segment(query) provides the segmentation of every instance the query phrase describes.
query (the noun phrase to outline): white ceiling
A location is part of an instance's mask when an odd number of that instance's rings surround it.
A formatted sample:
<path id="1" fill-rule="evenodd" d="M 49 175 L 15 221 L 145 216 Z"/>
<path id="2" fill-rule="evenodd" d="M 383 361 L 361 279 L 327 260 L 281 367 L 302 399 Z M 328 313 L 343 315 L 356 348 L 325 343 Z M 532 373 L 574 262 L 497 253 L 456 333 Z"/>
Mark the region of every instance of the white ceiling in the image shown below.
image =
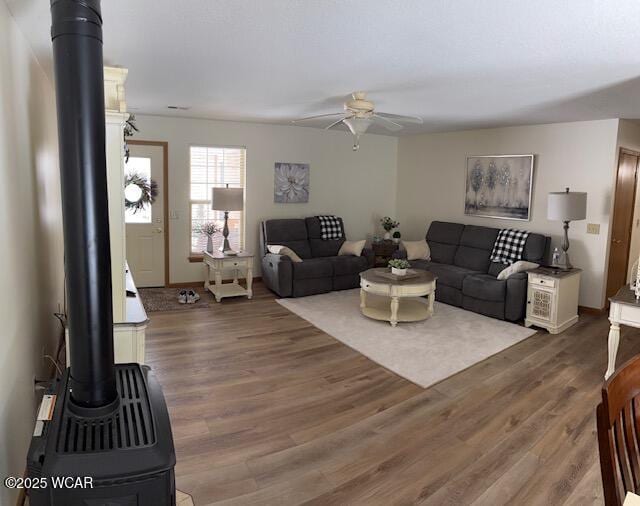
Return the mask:
<path id="1" fill-rule="evenodd" d="M 408 128 L 403 133 L 450 130 L 492 126 L 619 117 L 640 119 L 640 0 L 149 0 L 107 0 L 103 3 L 105 63 L 130 68 L 127 90 L 129 107 L 139 113 L 283 123 L 301 116 L 338 111 L 346 95 L 357 89 L 367 90 L 381 112 L 420 115 L 426 123 Z M 51 58 L 49 2 L 45 0 L 5 0 L 46 70 L 51 73 Z M 189 106 L 190 111 L 170 112 L 167 105 Z"/>

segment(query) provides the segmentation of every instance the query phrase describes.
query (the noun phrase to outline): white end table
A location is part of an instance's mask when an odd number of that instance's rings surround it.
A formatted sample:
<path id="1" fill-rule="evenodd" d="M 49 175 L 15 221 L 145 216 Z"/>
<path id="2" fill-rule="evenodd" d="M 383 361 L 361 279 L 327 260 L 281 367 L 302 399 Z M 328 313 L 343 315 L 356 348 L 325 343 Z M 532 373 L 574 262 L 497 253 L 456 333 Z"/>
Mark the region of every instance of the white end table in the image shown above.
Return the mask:
<path id="1" fill-rule="evenodd" d="M 217 302 L 221 302 L 223 297 L 246 296 L 250 300 L 252 297 L 252 282 L 253 254 L 244 251 L 232 256 L 225 256 L 222 252 L 216 251 L 211 253 L 203 252 L 205 269 L 205 277 L 204 288 L 209 291 L 214 295 Z M 222 283 L 224 270 L 233 270 L 233 281 L 230 283 Z M 239 272 L 245 271 L 246 287 L 239 284 Z M 212 272 L 214 279 L 211 285 L 211 281 Z"/>
<path id="2" fill-rule="evenodd" d="M 616 358 L 620 337 L 620 325 L 625 325 L 640 329 L 640 301 L 636 300 L 634 292 L 630 289 L 628 285 L 624 285 L 613 297 L 609 298 L 610 304 L 609 320 L 611 325 L 608 337 L 608 367 L 605 376 L 605 381 L 614 373 Z"/>
<path id="3" fill-rule="evenodd" d="M 529 328 L 533 325 L 545 328 L 552 334 L 558 334 L 578 322 L 578 303 L 581 269 L 575 268 L 563 270 L 547 267 L 539 267 L 528 272 L 527 302 L 525 326 Z"/>
<path id="4" fill-rule="evenodd" d="M 418 271 L 419 275 L 405 280 L 393 280 L 380 276 L 379 273 L 387 271 L 387 268 L 374 268 L 360 273 L 361 281 L 361 302 L 360 306 L 362 314 L 373 319 L 387 321 L 394 327 L 400 322 L 410 322 L 424 320 L 432 316 L 436 286 L 436 276 L 427 271 Z M 372 300 L 367 297 L 368 293 L 380 296 L 382 298 Z M 428 299 L 425 303 L 417 299 L 426 295 Z"/>

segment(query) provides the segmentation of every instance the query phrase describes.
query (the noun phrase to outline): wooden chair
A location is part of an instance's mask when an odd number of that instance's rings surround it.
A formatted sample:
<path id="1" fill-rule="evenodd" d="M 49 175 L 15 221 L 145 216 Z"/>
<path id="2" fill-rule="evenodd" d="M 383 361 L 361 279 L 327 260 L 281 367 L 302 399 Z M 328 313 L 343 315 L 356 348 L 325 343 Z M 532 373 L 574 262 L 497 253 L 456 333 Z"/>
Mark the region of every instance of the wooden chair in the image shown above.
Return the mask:
<path id="1" fill-rule="evenodd" d="M 602 403 L 597 406 L 597 427 L 601 472 L 606 506 L 622 506 L 627 491 L 638 493 L 640 486 L 640 354 L 627 362 L 604 383 L 602 391 Z"/>

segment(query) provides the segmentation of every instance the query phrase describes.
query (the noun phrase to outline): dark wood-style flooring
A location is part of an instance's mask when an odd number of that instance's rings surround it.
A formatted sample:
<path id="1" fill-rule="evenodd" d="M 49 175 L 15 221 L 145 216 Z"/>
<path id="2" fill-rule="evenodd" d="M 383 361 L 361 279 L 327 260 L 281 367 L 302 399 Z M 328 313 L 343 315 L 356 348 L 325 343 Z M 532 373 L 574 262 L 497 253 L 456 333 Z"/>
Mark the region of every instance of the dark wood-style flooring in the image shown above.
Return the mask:
<path id="1" fill-rule="evenodd" d="M 579 505 L 602 504 L 594 414 L 606 365 L 608 319 L 584 314 L 577 325 L 556 337 L 542 332 L 430 388 L 423 389 L 386 370 L 281 307 L 261 284 L 257 284 L 255 300 L 227 299 L 209 309 L 152 313 L 147 336 L 147 360 L 162 383 L 170 411 L 178 459 L 176 478 L 178 488 L 193 495 L 196 505 L 380 504 L 519 505 Z M 640 332 L 623 328 L 618 364 L 640 351 Z"/>

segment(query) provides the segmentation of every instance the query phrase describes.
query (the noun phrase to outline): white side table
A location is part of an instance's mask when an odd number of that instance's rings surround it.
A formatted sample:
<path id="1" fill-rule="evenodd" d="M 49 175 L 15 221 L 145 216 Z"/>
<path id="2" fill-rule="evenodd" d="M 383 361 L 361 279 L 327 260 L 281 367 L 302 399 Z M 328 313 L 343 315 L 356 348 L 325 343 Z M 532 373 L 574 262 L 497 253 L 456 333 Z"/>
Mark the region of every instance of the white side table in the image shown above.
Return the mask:
<path id="1" fill-rule="evenodd" d="M 613 297 L 609 298 L 610 304 L 609 320 L 611 325 L 608 337 L 608 367 L 605 375 L 605 379 L 609 378 L 615 370 L 615 365 L 620 336 L 620 325 L 624 325 L 636 328 L 640 328 L 640 301 L 636 300 L 634 292 L 630 289 L 628 285 L 624 285 Z"/>
<path id="2" fill-rule="evenodd" d="M 217 302 L 221 302 L 223 297 L 246 296 L 250 299 L 252 298 L 252 280 L 253 254 L 246 252 L 241 252 L 234 256 L 226 256 L 218 251 L 212 253 L 204 252 L 205 277 L 204 288 L 212 293 L 215 297 Z M 222 283 L 224 270 L 233 270 L 233 281 L 230 283 Z M 245 271 L 246 287 L 241 286 L 238 278 L 241 271 Z M 211 280 L 212 272 L 214 278 L 212 285 Z"/>
<path id="3" fill-rule="evenodd" d="M 578 321 L 578 305 L 579 287 L 581 270 L 576 268 L 564 270 L 542 267 L 528 271 L 527 304 L 525 326 L 529 327 L 533 325 L 545 328 L 552 334 L 557 334 L 567 329 Z"/>

